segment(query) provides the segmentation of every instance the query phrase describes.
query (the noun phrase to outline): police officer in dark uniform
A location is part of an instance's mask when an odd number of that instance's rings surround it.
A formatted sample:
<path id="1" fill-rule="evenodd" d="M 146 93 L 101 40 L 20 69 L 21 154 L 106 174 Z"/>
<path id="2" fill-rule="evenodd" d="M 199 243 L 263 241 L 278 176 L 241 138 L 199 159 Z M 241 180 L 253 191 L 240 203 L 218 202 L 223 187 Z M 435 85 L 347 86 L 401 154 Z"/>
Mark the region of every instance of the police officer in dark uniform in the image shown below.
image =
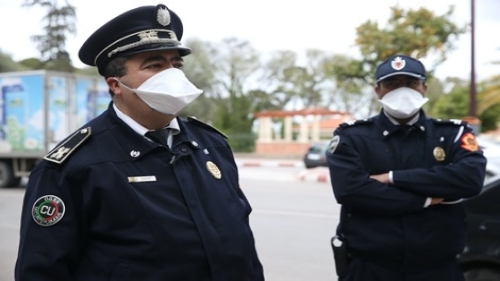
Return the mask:
<path id="1" fill-rule="evenodd" d="M 341 208 L 340 222 L 337 228 L 337 236 L 341 242 L 336 247 L 346 249 L 344 258 L 339 256 L 342 251 L 337 252 L 336 259 L 347 259 L 346 268 L 336 268 L 341 281 L 452 281 L 464 280 L 455 258 L 463 250 L 466 219 L 460 200 L 479 194 L 484 180 L 486 161 L 471 129 L 466 123 L 459 120 L 440 120 L 427 118 L 421 107 L 426 101 L 425 68 L 420 61 L 406 55 L 396 55 L 388 58 L 376 70 L 376 92 L 382 104 L 381 113 L 371 118 L 343 124 L 335 130 L 327 156 L 334 195 Z"/>
<path id="2" fill-rule="evenodd" d="M 224 135 L 212 127 L 193 118 L 179 118 L 176 114 L 201 93 L 182 73 L 183 56 L 190 54 L 191 50 L 180 43 L 183 31 L 181 20 L 175 13 L 164 5 L 139 7 L 121 14 L 104 25 L 88 38 L 79 52 L 80 60 L 89 65 L 96 66 L 107 82 L 112 98 L 108 110 L 81 128 L 57 146 L 32 171 L 26 192 L 22 214 L 20 243 L 15 275 L 18 281 L 44 280 L 85 281 L 123 280 L 222 281 L 264 280 L 263 270 L 255 249 L 254 238 L 249 225 L 250 205 L 239 186 L 238 169 Z"/>

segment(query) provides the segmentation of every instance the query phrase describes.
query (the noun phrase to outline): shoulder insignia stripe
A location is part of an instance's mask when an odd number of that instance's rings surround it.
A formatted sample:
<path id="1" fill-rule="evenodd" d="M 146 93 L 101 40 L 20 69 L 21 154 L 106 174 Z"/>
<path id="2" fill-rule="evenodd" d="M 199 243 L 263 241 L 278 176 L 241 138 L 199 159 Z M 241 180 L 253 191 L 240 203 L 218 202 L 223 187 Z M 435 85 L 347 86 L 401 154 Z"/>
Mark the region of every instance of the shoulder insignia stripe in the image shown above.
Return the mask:
<path id="1" fill-rule="evenodd" d="M 370 124 L 374 121 L 371 119 L 361 119 L 363 120 L 358 120 L 345 122 L 340 124 L 339 126 L 344 128 L 347 127 L 357 125 L 366 124 Z"/>
<path id="2" fill-rule="evenodd" d="M 91 127 L 87 127 L 80 130 L 76 132 L 60 145 L 48 153 L 44 158 L 45 160 L 59 164 L 66 160 L 68 156 L 80 146 L 91 134 Z"/>
<path id="3" fill-rule="evenodd" d="M 224 138 L 228 139 L 228 137 L 223 133 L 214 127 L 197 119 L 196 117 L 192 116 L 188 117 L 187 116 L 187 120 L 196 124 L 207 129 L 214 131 L 218 133 L 224 137 Z"/>
<path id="4" fill-rule="evenodd" d="M 459 119 L 450 119 L 446 120 L 440 119 L 432 119 L 436 124 L 441 125 L 454 125 L 458 126 L 467 125 L 467 122 Z"/>

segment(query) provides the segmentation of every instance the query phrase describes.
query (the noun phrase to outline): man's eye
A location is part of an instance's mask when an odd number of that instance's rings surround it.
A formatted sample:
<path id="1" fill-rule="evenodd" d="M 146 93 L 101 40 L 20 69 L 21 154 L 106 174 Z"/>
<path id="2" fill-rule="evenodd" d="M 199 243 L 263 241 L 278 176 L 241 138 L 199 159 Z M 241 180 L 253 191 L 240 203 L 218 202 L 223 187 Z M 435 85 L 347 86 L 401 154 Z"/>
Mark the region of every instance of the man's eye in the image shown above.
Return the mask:
<path id="1" fill-rule="evenodd" d="M 152 64 L 150 65 L 149 65 L 145 68 L 152 69 L 156 69 L 162 66 L 159 64 Z"/>
<path id="2" fill-rule="evenodd" d="M 410 87 L 414 88 L 417 87 L 418 87 L 419 83 L 419 81 L 413 80 L 412 80 L 407 83 Z"/>

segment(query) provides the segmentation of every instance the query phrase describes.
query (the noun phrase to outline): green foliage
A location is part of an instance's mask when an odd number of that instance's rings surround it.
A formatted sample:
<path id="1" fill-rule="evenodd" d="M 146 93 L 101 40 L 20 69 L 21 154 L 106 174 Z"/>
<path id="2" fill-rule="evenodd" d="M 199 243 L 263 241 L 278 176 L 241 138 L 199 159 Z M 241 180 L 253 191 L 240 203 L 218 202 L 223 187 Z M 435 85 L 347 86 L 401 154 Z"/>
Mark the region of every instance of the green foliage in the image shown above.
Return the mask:
<path id="1" fill-rule="evenodd" d="M 435 13 L 425 8 L 421 8 L 417 10 L 410 9 L 406 11 L 396 6 L 391 8 L 391 16 L 384 28 L 379 28 L 378 22 L 368 21 L 358 27 L 357 32 L 356 44 L 360 49 L 361 54 L 366 67 L 374 71 L 377 64 L 392 55 L 400 53 L 412 56 L 418 58 L 434 55 L 436 59 L 429 71 L 431 75 L 435 67 L 446 60 L 447 53 L 455 48 L 455 44 L 459 36 L 466 32 L 466 28 L 457 26 L 451 19 L 454 9 L 452 5 L 444 15 L 435 15 Z"/>
<path id="2" fill-rule="evenodd" d="M 35 70 L 43 69 L 43 64 L 39 59 L 35 58 L 29 58 L 19 61 L 19 64 L 26 68 L 26 69 Z"/>
<path id="3" fill-rule="evenodd" d="M 242 152 L 247 151 L 251 151 L 252 147 L 249 146 L 249 141 L 252 137 L 250 133 L 252 132 L 253 119 L 251 116 L 252 102 L 248 96 L 232 96 L 227 100 L 226 100 L 217 107 L 214 122 L 214 126 L 222 130 L 227 135 L 232 136 L 228 141 L 234 151 Z"/>
<path id="4" fill-rule="evenodd" d="M 496 105 L 500 104 L 500 75 L 492 77 L 480 85 L 481 90 L 479 91 L 478 96 L 481 101 L 478 105 L 477 110 L 479 114 L 483 112 L 489 108 Z"/>
<path id="5" fill-rule="evenodd" d="M 330 105 L 331 109 L 353 113 L 361 111 L 366 105 L 366 100 L 371 98 L 374 94 L 371 88 L 367 91 L 365 91 L 367 84 L 366 77 L 372 75 L 365 70 L 364 71 L 362 62 L 343 55 L 334 55 L 326 57 L 321 63 L 320 66 L 327 80 L 333 82 L 334 84 L 331 91 L 326 97 L 326 105 Z"/>
<path id="6" fill-rule="evenodd" d="M 47 13 L 43 19 L 43 28 L 46 34 L 37 35 L 33 35 L 32 39 L 35 43 L 41 55 L 42 69 L 70 72 L 73 72 L 73 69 L 70 57 L 68 53 L 65 49 L 65 45 L 67 38 L 67 34 L 76 34 L 76 29 L 75 25 L 76 17 L 75 7 L 70 5 L 68 1 L 65 1 L 65 6 L 60 7 L 57 0 L 25 0 L 22 5 L 25 7 L 39 6 L 46 9 Z"/>
<path id="7" fill-rule="evenodd" d="M 404 10 L 396 6 L 391 8 L 391 15 L 385 26 L 380 27 L 379 23 L 368 20 L 356 29 L 357 34 L 356 43 L 360 50 L 361 58 L 358 62 L 353 61 L 343 66 L 337 67 L 333 73 L 337 81 L 342 79 L 357 80 L 359 89 L 358 94 L 362 93 L 362 84 L 366 87 L 374 85 L 376 66 L 390 56 L 396 54 L 404 54 L 419 58 L 434 58 L 427 70 L 428 81 L 430 81 L 436 67 L 444 61 L 448 52 L 453 49 L 459 36 L 466 32 L 466 28 L 457 26 L 451 19 L 454 10 L 452 6 L 444 15 L 437 15 L 433 12 L 425 8 Z M 371 115 L 378 107 L 377 97 L 372 95 L 367 116 Z"/>
<path id="8" fill-rule="evenodd" d="M 3 53 L 0 49 L 0 72 L 19 71 L 24 69 L 23 65 L 20 64 L 15 62 L 9 54 Z"/>
<path id="9" fill-rule="evenodd" d="M 496 104 L 486 109 L 483 113 L 479 115 L 479 119 L 480 119 L 482 123 L 481 126 L 481 131 L 484 132 L 497 129 L 497 125 L 500 120 L 500 104 Z"/>
<path id="10" fill-rule="evenodd" d="M 86 67 L 79 69 L 75 69 L 75 73 L 81 74 L 84 75 L 94 76 L 98 76 L 100 75 L 98 71 L 97 67 Z"/>
<path id="11" fill-rule="evenodd" d="M 470 99 L 468 86 L 464 86 L 462 82 L 462 85 L 456 85 L 449 94 L 443 95 L 438 98 L 432 111 L 433 113 L 432 117 L 436 118 L 451 119 L 461 119 L 468 116 L 469 110 L 469 103 Z M 500 119 L 500 104 L 495 104 L 481 112 L 478 117 L 481 121 L 481 131 L 483 132 L 495 129 Z M 483 102 L 479 97 L 478 102 L 479 103 Z"/>
<path id="12" fill-rule="evenodd" d="M 469 105 L 468 88 L 461 87 L 453 90 L 449 93 L 445 95 L 440 96 L 436 102 L 433 109 L 433 113 L 432 117 L 436 118 L 449 119 L 461 119 L 468 115 L 468 103 Z"/>

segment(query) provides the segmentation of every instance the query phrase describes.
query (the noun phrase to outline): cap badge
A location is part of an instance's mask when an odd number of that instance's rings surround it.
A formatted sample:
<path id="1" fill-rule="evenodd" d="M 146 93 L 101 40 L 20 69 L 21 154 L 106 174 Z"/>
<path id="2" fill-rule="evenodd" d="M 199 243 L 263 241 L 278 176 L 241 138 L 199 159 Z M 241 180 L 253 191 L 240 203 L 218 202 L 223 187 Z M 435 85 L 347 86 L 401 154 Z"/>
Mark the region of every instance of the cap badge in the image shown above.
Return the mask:
<path id="1" fill-rule="evenodd" d="M 445 160 L 445 152 L 443 148 L 439 147 L 435 147 L 433 151 L 433 155 L 436 160 L 436 161 L 441 162 Z"/>
<path id="2" fill-rule="evenodd" d="M 34 220 L 38 225 L 45 226 L 51 226 L 55 224 L 60 221 L 63 217 L 65 212 L 65 206 L 63 201 L 59 197 L 52 195 L 46 195 L 37 199 L 33 206 L 32 211 L 32 216 Z"/>
<path id="3" fill-rule="evenodd" d="M 404 68 L 406 63 L 405 60 L 400 57 L 396 57 L 391 63 L 392 68 L 396 70 L 400 70 Z"/>
<path id="4" fill-rule="evenodd" d="M 219 179 L 221 179 L 221 172 L 217 166 L 213 162 L 209 161 L 207 161 L 206 164 L 207 170 L 212 174 L 214 178 Z"/>
<path id="5" fill-rule="evenodd" d="M 159 8 L 157 12 L 157 20 L 159 24 L 165 26 L 169 25 L 171 20 L 169 12 L 167 8 Z"/>

